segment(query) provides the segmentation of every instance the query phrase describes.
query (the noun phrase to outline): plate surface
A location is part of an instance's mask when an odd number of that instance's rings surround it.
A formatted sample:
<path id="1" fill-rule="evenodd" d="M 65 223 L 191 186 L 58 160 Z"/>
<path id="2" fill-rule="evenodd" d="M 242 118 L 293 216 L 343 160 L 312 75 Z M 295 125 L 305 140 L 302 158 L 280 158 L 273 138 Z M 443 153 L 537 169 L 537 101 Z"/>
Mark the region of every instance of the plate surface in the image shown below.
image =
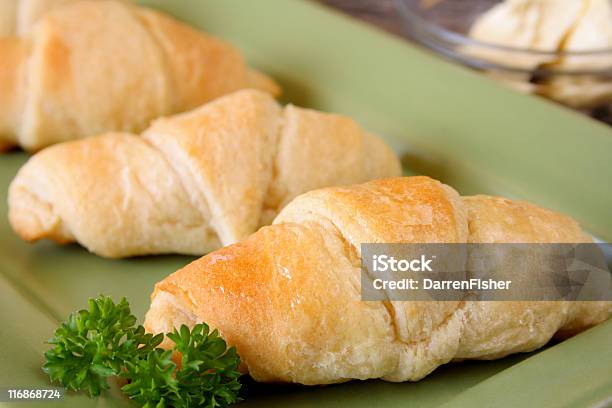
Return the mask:
<path id="1" fill-rule="evenodd" d="M 285 100 L 306 106 L 349 114 L 370 129 L 382 135 L 402 154 L 408 172 L 429 174 L 455 186 L 463 193 L 494 193 L 527 199 L 575 216 L 586 229 L 607 240 L 612 240 L 612 190 L 609 183 L 612 176 L 612 131 L 600 124 L 543 101 L 513 93 L 462 68 L 450 65 L 410 45 L 310 3 L 294 0 L 210 0 L 144 1 L 238 45 L 252 62 L 280 80 L 285 90 Z M 537 353 L 514 356 L 494 362 L 469 362 L 442 367 L 421 382 L 397 384 L 372 381 L 312 388 L 247 384 L 245 407 L 318 406 L 322 407 L 419 406 L 522 406 L 559 407 L 604 406 L 612 397 L 612 321 Z M 154 283 L 193 259 L 179 256 L 150 257 L 117 261 L 101 259 L 75 245 L 60 247 L 46 241 L 29 246 L 14 236 L 3 214 L 0 223 L 0 386 L 44 386 L 49 384 L 40 369 L 46 339 L 50 337 L 56 325 L 72 311 L 86 305 L 87 298 L 102 293 L 128 298 L 136 315 L 143 316 Z M 61 404 L 47 403 L 43 406 L 98 407 L 134 406 L 114 388 L 106 397 L 91 400 L 82 395 L 68 395 Z M 0 213 L 6 214 L 6 191 L 19 166 L 28 158 L 22 152 L 0 156 Z M 41 405 L 21 403 L 20 407 Z"/>

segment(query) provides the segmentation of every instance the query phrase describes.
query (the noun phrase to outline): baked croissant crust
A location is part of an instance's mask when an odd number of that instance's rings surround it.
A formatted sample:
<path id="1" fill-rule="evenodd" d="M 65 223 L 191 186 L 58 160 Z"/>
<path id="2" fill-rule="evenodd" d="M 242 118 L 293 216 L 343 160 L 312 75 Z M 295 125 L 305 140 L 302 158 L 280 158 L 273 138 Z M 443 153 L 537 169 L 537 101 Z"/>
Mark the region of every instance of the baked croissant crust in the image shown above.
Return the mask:
<path id="1" fill-rule="evenodd" d="M 399 159 L 380 139 L 361 130 L 355 122 L 345 117 L 291 106 L 281 107 L 269 94 L 254 90 L 243 90 L 223 97 L 193 111 L 157 120 L 141 136 L 125 133 L 114 133 L 52 146 L 34 155 L 20 170 L 9 188 L 9 221 L 19 236 L 28 241 L 49 238 L 59 242 L 77 241 L 94 253 L 111 258 L 162 253 L 202 254 L 245 238 L 260 226 L 270 223 L 281 208 L 300 193 L 325 186 L 349 184 L 402 174 Z"/>
<path id="2" fill-rule="evenodd" d="M 0 37 L 18 35 L 22 35 L 28 32 L 34 26 L 36 22 L 47 13 L 54 9 L 81 0 L 0 0 Z"/>
<path id="3" fill-rule="evenodd" d="M 581 242 L 589 240 L 572 219 L 527 203 L 486 196 L 461 198 L 452 188 L 424 176 L 379 180 L 344 188 L 330 188 L 309 192 L 298 197 L 282 210 L 272 226 L 263 228 L 242 242 L 211 253 L 169 276 L 155 286 L 144 326 L 151 332 L 166 332 L 182 324 L 192 325 L 204 321 L 217 328 L 229 343 L 236 346 L 246 370 L 257 381 L 325 384 L 357 379 L 381 378 L 388 381 L 420 380 L 440 365 L 456 359 L 488 359 L 539 348 L 557 332 L 569 329 L 575 332 L 605 320 L 612 312 L 612 302 L 512 302 L 362 301 L 360 293 L 360 243 L 424 242 L 433 243 L 477 242 Z"/>
<path id="4" fill-rule="evenodd" d="M 148 126 L 151 120 L 161 116 L 189 110 L 220 96 L 245 88 L 257 88 L 277 96 L 279 88 L 271 79 L 247 66 L 241 54 L 228 44 L 194 29 L 160 12 L 113 0 L 83 0 L 60 6 L 43 15 L 27 34 L 20 37 L 0 38 L 0 147 L 5 148 L 18 145 L 27 150 L 37 150 L 54 143 L 91 136 L 108 131 L 138 132 Z"/>

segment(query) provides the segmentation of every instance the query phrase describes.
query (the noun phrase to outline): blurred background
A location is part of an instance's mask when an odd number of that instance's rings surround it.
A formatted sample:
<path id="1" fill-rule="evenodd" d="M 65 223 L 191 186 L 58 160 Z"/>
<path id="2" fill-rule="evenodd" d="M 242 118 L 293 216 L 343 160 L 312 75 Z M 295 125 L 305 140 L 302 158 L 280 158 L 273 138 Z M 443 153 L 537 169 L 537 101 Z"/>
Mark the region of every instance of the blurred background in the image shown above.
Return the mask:
<path id="1" fill-rule="evenodd" d="M 323 3 L 429 49 L 453 61 L 470 67 L 519 92 L 537 95 L 561 104 L 612 125 L 612 0 L 318 0 Z"/>

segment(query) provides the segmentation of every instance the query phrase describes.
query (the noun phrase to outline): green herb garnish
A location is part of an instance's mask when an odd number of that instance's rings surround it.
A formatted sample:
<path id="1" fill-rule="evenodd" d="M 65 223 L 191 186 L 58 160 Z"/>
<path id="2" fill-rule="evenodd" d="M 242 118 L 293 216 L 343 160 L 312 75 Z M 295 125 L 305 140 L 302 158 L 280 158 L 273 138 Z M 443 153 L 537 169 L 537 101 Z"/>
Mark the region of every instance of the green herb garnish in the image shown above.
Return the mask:
<path id="1" fill-rule="evenodd" d="M 197 324 L 191 330 L 185 325 L 166 336 L 175 343 L 172 350 L 158 348 L 164 338 L 164 334 L 153 335 L 145 332 L 142 325 L 136 326 L 136 317 L 131 314 L 129 305 L 125 298 L 115 305 L 110 297 L 100 296 L 89 300 L 89 310 L 82 310 L 70 315 L 67 321 L 61 324 L 49 341 L 54 347 L 46 352 L 43 369 L 50 377 L 68 389 L 76 391 L 86 390 L 92 398 L 108 388 L 107 377 L 117 376 L 125 379 L 129 382 L 121 388 L 124 393 L 147 408 L 158 407 L 224 407 L 239 400 L 238 395 L 241 385 L 238 380 L 240 359 L 234 347 L 228 348 L 216 329 L 211 332 L 206 324 Z M 180 369 L 172 359 L 173 352 L 179 352 L 181 356 Z"/>

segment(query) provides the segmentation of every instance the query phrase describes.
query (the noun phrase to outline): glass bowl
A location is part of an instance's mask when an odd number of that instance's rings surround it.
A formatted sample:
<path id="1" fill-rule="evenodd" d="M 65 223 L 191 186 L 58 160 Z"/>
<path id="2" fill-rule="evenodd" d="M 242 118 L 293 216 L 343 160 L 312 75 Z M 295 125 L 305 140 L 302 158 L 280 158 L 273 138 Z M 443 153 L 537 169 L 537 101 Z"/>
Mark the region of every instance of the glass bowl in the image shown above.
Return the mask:
<path id="1" fill-rule="evenodd" d="M 612 0 L 597 0 L 604 9 L 588 9 L 578 0 L 563 1 L 576 8 L 567 7 L 550 11 L 537 4 L 561 0 L 543 0 L 539 2 L 523 0 L 402 0 L 395 0 L 395 5 L 403 20 L 406 32 L 412 39 L 452 60 L 484 72 L 502 83 L 522 92 L 540 95 L 577 109 L 587 111 L 596 117 L 612 123 Z M 596 48 L 588 48 L 593 44 L 604 44 Z M 583 27 L 577 28 L 579 22 L 584 23 Z"/>

